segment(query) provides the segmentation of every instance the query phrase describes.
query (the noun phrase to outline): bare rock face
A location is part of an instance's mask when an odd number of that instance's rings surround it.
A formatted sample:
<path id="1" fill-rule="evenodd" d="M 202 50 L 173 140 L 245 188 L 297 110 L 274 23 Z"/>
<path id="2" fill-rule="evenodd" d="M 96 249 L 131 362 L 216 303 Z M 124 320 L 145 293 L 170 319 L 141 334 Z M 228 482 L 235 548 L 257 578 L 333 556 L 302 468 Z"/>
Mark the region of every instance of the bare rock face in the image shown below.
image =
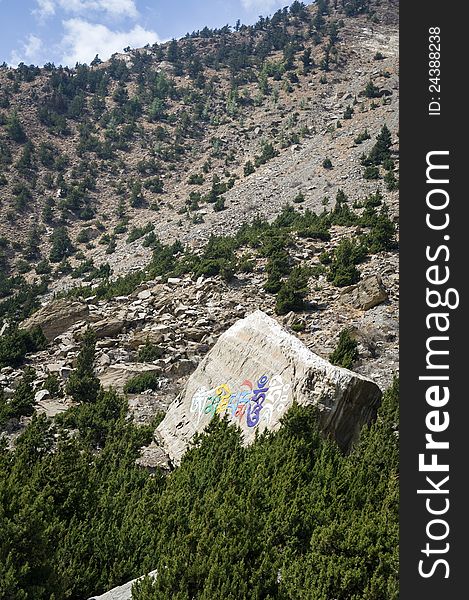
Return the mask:
<path id="1" fill-rule="evenodd" d="M 40 309 L 30 317 L 21 323 L 20 327 L 24 329 L 29 329 L 39 325 L 48 341 L 52 341 L 56 337 L 62 334 L 75 324 L 81 321 L 87 320 L 89 313 L 89 308 L 87 304 L 80 302 L 61 299 L 53 301 Z"/>
<path id="2" fill-rule="evenodd" d="M 100 339 L 110 337 L 114 337 L 120 334 L 123 330 L 126 324 L 125 318 L 110 318 L 106 319 L 103 319 L 95 323 L 94 323 L 92 327 L 96 335 L 97 339 Z"/>
<path id="3" fill-rule="evenodd" d="M 89 598 L 89 600 L 131 600 L 132 594 L 132 587 L 135 582 L 139 581 L 143 577 L 139 577 L 139 578 L 132 580 L 121 586 L 116 587 L 102 595 Z M 157 573 L 156 570 L 149 573 L 148 576 L 155 579 Z"/>
<path id="4" fill-rule="evenodd" d="M 380 275 L 372 275 L 365 278 L 357 284 L 346 288 L 342 291 L 340 299 L 343 304 L 346 304 L 358 309 L 365 310 L 370 309 L 387 300 L 388 296 L 381 279 Z"/>
<path id="5" fill-rule="evenodd" d="M 112 387 L 121 392 L 125 385 L 131 378 L 144 373 L 150 373 L 159 374 L 161 370 L 156 365 L 137 363 L 119 363 L 114 365 L 109 365 L 103 372 L 98 375 L 101 385 L 106 388 Z"/>
<path id="6" fill-rule="evenodd" d="M 238 321 L 223 334 L 190 377 L 184 390 L 171 405 L 165 417 L 156 430 L 156 438 L 174 463 L 178 464 L 194 434 L 203 430 L 215 415 L 226 416 L 241 427 L 246 444 L 253 441 L 257 431 L 278 429 L 282 417 L 295 400 L 302 405 L 313 404 L 319 406 L 322 416 L 322 427 L 326 433 L 332 435 L 343 449 L 347 449 L 356 438 L 362 425 L 375 418 L 382 392 L 373 381 L 348 370 L 334 366 L 310 351 L 300 340 L 287 332 L 273 318 L 258 310 Z"/>

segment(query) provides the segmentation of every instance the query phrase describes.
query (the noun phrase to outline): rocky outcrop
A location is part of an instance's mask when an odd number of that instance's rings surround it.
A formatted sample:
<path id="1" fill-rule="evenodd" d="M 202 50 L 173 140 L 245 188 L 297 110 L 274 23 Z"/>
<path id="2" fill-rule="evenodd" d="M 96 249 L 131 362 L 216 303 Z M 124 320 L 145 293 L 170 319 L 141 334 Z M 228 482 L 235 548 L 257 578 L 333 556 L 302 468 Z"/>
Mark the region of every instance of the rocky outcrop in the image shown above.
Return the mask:
<path id="1" fill-rule="evenodd" d="M 47 340 L 51 341 L 56 337 L 62 334 L 75 324 L 81 321 L 86 321 L 89 315 L 89 307 L 84 303 L 75 301 L 63 300 L 55 300 L 40 309 L 29 318 L 22 322 L 20 327 L 24 329 L 29 329 L 36 326 L 40 326 Z"/>
<path id="2" fill-rule="evenodd" d="M 93 596 L 88 600 L 131 600 L 132 596 L 132 587 L 135 582 L 143 578 L 140 577 L 115 588 L 99 596 Z M 148 576 L 153 578 L 156 577 L 156 570 L 149 573 Z"/>
<path id="3" fill-rule="evenodd" d="M 320 408 L 323 431 L 333 436 L 344 450 L 356 439 L 361 426 L 374 418 L 381 396 L 380 388 L 371 380 L 345 369 L 334 366 L 310 351 L 300 340 L 286 331 L 273 318 L 258 310 L 238 321 L 223 334 L 189 379 L 184 390 L 171 405 L 165 417 L 156 430 L 156 438 L 175 464 L 179 462 L 194 434 L 203 430 L 215 414 L 226 416 L 241 427 L 246 444 L 252 442 L 256 435 L 267 428 L 273 430 L 279 428 L 281 418 L 296 399 L 299 404 L 314 404 Z"/>
<path id="4" fill-rule="evenodd" d="M 340 297 L 341 303 L 345 304 L 357 309 L 368 310 L 387 300 L 388 296 L 381 279 L 380 275 L 372 275 L 365 278 L 357 284 L 346 288 L 342 291 Z"/>
<path id="5" fill-rule="evenodd" d="M 106 388 L 111 387 L 121 391 L 126 383 L 132 378 L 143 373 L 153 373 L 158 374 L 162 371 L 155 365 L 150 364 L 132 363 L 127 364 L 123 363 L 113 365 L 109 365 L 103 372 L 98 375 L 102 386 Z"/>

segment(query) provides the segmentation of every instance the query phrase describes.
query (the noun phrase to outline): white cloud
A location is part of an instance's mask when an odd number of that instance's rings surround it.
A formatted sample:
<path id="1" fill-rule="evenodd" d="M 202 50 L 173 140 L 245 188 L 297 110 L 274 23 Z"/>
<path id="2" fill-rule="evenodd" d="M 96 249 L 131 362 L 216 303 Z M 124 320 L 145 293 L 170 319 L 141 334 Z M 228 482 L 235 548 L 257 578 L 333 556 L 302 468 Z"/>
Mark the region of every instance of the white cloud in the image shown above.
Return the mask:
<path id="1" fill-rule="evenodd" d="M 115 52 L 122 52 L 123 48 L 128 46 L 135 47 L 142 47 L 148 43 L 152 44 L 161 41 L 155 31 L 145 29 L 139 25 L 135 25 L 130 31 L 114 31 L 102 24 L 95 24 L 79 18 L 71 18 L 63 22 L 65 33 L 60 44 L 62 52 L 62 63 L 73 67 L 76 62 L 89 63 L 98 53 L 101 59 L 106 60 Z"/>
<path id="2" fill-rule="evenodd" d="M 285 6 L 292 2 L 288 0 L 241 0 L 242 7 L 249 11 L 259 11 L 264 14 L 273 9 Z"/>
<path id="3" fill-rule="evenodd" d="M 43 18 L 56 14 L 57 8 L 61 8 L 64 12 L 79 15 L 87 14 L 91 11 L 97 11 L 104 12 L 114 17 L 125 17 L 138 18 L 138 11 L 136 5 L 135 0 L 36 0 L 37 8 L 34 12 Z"/>
<path id="4" fill-rule="evenodd" d="M 39 64 L 39 56 L 43 46 L 42 40 L 38 37 L 32 34 L 28 34 L 27 40 L 23 42 L 20 50 L 13 50 L 10 59 L 10 65 L 17 66 L 21 62 L 28 64 Z"/>
<path id="5" fill-rule="evenodd" d="M 39 17 L 44 18 L 53 15 L 55 12 L 55 4 L 54 0 L 36 0 L 37 8 L 33 10 L 33 14 L 37 14 Z"/>

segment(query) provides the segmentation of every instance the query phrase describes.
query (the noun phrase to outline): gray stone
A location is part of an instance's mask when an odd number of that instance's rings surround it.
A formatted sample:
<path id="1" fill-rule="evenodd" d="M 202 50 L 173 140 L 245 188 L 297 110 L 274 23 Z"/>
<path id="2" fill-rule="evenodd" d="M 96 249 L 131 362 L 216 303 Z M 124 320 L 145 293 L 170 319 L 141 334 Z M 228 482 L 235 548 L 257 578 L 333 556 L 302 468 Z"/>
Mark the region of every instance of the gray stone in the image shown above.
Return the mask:
<path id="1" fill-rule="evenodd" d="M 160 469 L 167 470 L 171 470 L 171 462 L 163 449 L 154 442 L 153 441 L 150 445 L 142 449 L 140 457 L 136 460 L 136 464 L 151 471 L 155 471 Z"/>
<path id="2" fill-rule="evenodd" d="M 297 338 L 286 331 L 273 319 L 258 309 L 244 319 L 238 321 L 223 334 L 190 377 L 185 388 L 172 404 L 157 430 L 161 444 L 173 462 L 178 465 L 193 435 L 201 431 L 208 425 L 215 411 L 222 416 L 226 414 L 241 427 L 245 443 L 253 442 L 257 431 L 278 429 L 282 417 L 295 400 L 302 405 L 318 405 L 321 413 L 321 424 L 324 432 L 334 437 L 341 448 L 348 449 L 357 438 L 361 426 L 375 418 L 382 392 L 373 381 L 343 368 L 337 367 L 312 352 Z"/>
<path id="3" fill-rule="evenodd" d="M 387 300 L 388 296 L 381 279 L 380 275 L 372 275 L 365 278 L 357 284 L 343 289 L 340 295 L 341 304 L 345 304 L 357 309 L 368 310 Z"/>
<path id="4" fill-rule="evenodd" d="M 138 299 L 143 300 L 149 299 L 152 295 L 152 294 L 151 290 L 150 290 L 146 289 L 148 290 L 143 290 L 138 293 Z"/>
<path id="5" fill-rule="evenodd" d="M 46 389 L 41 389 L 43 390 L 39 390 L 35 393 L 35 397 L 34 399 L 36 403 L 40 402 L 44 399 L 50 396 L 50 392 Z"/>
<path id="6" fill-rule="evenodd" d="M 52 340 L 66 331 L 75 324 L 88 318 L 89 314 L 89 308 L 87 304 L 79 302 L 61 299 L 49 303 L 20 324 L 20 328 L 25 329 L 29 329 L 39 325 L 48 341 Z"/>
<path id="7" fill-rule="evenodd" d="M 127 346 L 133 349 L 137 349 L 148 341 L 153 344 L 158 344 L 165 339 L 165 335 L 171 332 L 171 327 L 164 325 L 154 327 L 152 330 L 145 330 L 137 331 L 133 332 L 130 338 L 126 343 Z"/>
<path id="8" fill-rule="evenodd" d="M 126 382 L 133 377 L 139 374 L 148 372 L 153 373 L 160 373 L 160 369 L 154 365 L 149 364 L 131 363 L 120 363 L 118 364 L 108 366 L 103 373 L 99 374 L 100 381 L 103 387 L 112 387 L 120 391 L 122 390 Z"/>
<path id="9" fill-rule="evenodd" d="M 92 328 L 94 331 L 98 339 L 103 338 L 114 337 L 120 334 L 123 330 L 126 324 L 126 320 L 122 318 L 110 318 L 108 319 L 103 319 L 93 324 Z"/>

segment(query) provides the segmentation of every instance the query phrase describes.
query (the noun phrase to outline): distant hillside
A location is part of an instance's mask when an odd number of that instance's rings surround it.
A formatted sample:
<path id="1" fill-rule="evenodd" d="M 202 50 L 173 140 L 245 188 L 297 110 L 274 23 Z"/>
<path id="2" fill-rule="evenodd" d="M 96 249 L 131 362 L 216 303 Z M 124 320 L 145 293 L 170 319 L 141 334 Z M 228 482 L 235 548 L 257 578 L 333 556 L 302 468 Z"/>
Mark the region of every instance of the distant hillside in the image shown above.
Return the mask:
<path id="1" fill-rule="evenodd" d="M 131 248 L 133 268 L 149 261 L 152 248 L 127 245 L 133 239 L 152 230 L 163 240 L 203 241 L 211 231 L 232 230 L 256 214 L 272 215 L 293 197 L 279 179 L 275 197 L 260 198 L 252 183 L 265 174 L 266 165 L 287 163 L 292 152 L 323 139 L 324 127 L 335 128 L 337 120 L 349 129 L 349 116 L 377 135 L 375 123 L 389 122 L 396 134 L 397 122 L 382 106 L 396 73 L 387 66 L 397 51 L 396 41 L 385 36 L 395 28 L 395 2 L 321 2 L 307 8 L 299 1 L 252 26 L 197 31 L 181 40 L 118 54 L 105 64 L 98 61 L 71 69 L 47 65 L 41 69 L 21 64 L 17 69 L 0 68 L 0 231 L 2 271 L 0 297 L 22 288 L 22 282 L 48 281 L 52 290 L 77 283 L 84 273 L 91 280 L 128 273 L 131 266 L 123 256 Z M 319 185 L 316 193 L 300 184 L 298 191 L 306 192 L 306 206 L 319 209 L 323 196 Z M 361 102 L 370 79 L 372 86 L 364 97 L 375 97 L 376 112 L 359 115 L 353 104 L 360 100 L 360 111 L 371 104 Z M 346 167 L 338 177 L 337 170 L 327 173 L 332 188 L 345 184 Z M 359 41 L 371 61 L 369 71 L 356 47 Z M 266 188 L 283 173 L 267 174 Z M 327 158 L 325 150 L 318 148 L 317 165 Z M 339 139 L 328 146 L 341 152 Z M 372 46 L 382 43 L 383 53 Z M 309 175 L 323 176 L 312 172 L 309 156 Z M 288 188 L 298 183 L 287 181 Z"/>

